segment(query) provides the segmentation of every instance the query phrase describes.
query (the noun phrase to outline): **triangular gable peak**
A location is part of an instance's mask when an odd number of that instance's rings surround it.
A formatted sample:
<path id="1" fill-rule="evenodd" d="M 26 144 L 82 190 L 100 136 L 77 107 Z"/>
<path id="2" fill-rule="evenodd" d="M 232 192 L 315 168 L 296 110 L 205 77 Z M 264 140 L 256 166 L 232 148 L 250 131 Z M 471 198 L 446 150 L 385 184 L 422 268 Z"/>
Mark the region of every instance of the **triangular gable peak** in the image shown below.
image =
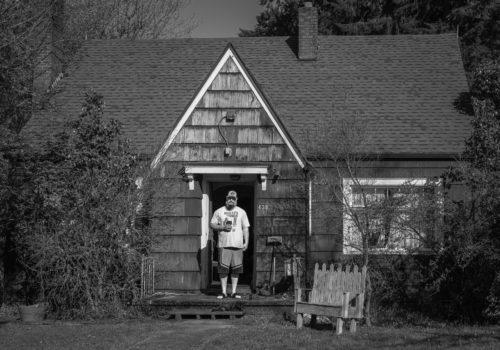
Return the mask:
<path id="1" fill-rule="evenodd" d="M 278 118 L 253 81 L 231 45 L 230 44 L 221 58 L 179 120 L 150 165 L 151 169 L 156 168 L 164 158 L 172 144 L 178 143 L 180 138 L 183 136 L 195 138 L 200 135 L 183 135 L 183 128 L 188 120 L 192 120 L 196 118 L 204 118 L 196 109 L 205 105 L 212 103 L 207 91 L 213 89 L 224 92 L 226 86 L 230 86 L 234 89 L 248 92 L 251 102 L 251 107 L 258 109 L 262 109 L 264 113 L 258 113 L 253 117 L 259 118 L 263 114 L 275 128 L 277 134 L 272 136 L 275 139 L 280 139 L 280 142 L 285 144 L 293 157 L 303 169 L 305 166 L 305 162 Z M 241 75 L 243 79 L 237 79 L 236 75 Z M 228 73 L 236 73 L 233 77 Z"/>

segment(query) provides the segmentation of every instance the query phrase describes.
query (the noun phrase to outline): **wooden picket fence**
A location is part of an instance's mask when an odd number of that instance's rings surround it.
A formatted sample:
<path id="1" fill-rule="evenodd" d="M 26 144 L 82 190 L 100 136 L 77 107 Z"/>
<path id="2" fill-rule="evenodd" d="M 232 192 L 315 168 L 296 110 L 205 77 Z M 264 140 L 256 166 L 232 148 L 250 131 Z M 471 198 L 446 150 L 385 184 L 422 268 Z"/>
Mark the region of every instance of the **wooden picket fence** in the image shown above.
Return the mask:
<path id="1" fill-rule="evenodd" d="M 315 263 L 314 280 L 313 288 L 311 292 L 309 302 L 319 304 L 337 305 L 342 302 L 343 294 L 346 292 L 350 292 L 353 297 L 357 295 L 365 292 L 366 266 L 360 270 L 356 264 L 352 269 L 351 265 L 347 265 L 343 270 L 341 264 L 331 264 L 329 270 L 324 262 L 320 270 L 318 263 Z"/>
<path id="2" fill-rule="evenodd" d="M 294 311 L 297 316 L 297 328 L 303 327 L 303 314 L 311 314 L 311 320 L 316 319 L 316 316 L 324 316 L 336 318 L 337 322 L 335 327 L 337 334 L 341 334 L 343 330 L 343 325 L 346 320 L 350 320 L 350 331 L 355 333 L 356 329 L 357 321 L 363 317 L 365 285 L 367 270 L 366 265 L 360 269 L 356 265 L 352 268 L 349 264 L 344 268 L 339 264 L 331 264 L 328 270 L 326 264 L 322 264 L 322 269 L 317 262 L 315 266 L 313 288 L 309 295 L 309 300 L 302 299 L 302 292 L 300 288 L 297 290 Z M 354 306 L 351 305 L 354 300 Z"/>

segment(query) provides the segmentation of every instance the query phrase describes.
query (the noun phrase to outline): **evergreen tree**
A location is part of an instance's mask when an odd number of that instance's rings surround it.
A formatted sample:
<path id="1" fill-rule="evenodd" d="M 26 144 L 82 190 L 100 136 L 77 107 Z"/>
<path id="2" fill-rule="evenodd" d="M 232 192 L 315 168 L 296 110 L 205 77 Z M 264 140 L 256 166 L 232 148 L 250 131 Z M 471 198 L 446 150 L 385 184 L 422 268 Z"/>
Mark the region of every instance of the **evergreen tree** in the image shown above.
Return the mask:
<path id="1" fill-rule="evenodd" d="M 378 1 L 368 0 L 313 0 L 313 4 L 318 10 L 319 21 L 318 26 L 319 33 L 325 35 L 358 35 L 407 34 L 425 34 L 458 31 L 463 45 L 464 61 L 467 70 L 472 71 L 480 61 L 497 57 L 500 46 L 500 28 L 498 24 L 500 17 L 500 6 L 495 5 L 495 0 L 382 0 Z M 257 24 L 253 29 L 240 31 L 240 36 L 297 36 L 298 24 L 298 9 L 306 1 L 298 0 L 261 0 L 261 4 L 264 8 L 263 12 L 257 16 Z"/>

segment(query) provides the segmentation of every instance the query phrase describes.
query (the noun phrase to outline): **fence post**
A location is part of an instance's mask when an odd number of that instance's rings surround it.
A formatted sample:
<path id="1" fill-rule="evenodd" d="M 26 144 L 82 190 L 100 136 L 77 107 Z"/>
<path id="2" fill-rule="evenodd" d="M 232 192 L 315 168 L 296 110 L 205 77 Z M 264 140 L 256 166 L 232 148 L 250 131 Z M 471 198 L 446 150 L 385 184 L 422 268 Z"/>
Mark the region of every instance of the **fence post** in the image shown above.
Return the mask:
<path id="1" fill-rule="evenodd" d="M 147 257 L 143 256 L 141 263 L 141 298 L 143 298 L 154 294 L 155 287 L 154 284 L 154 257 Z"/>

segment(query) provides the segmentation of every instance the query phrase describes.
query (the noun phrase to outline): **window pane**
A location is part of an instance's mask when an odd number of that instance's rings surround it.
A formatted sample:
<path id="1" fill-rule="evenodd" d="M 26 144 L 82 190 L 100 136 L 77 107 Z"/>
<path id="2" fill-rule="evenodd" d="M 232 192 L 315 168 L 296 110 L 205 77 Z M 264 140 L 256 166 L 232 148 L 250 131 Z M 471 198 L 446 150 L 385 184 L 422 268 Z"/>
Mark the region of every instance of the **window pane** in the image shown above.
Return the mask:
<path id="1" fill-rule="evenodd" d="M 386 196 L 387 188 L 383 187 L 373 186 L 352 186 L 352 205 L 356 207 L 362 207 L 369 204 L 379 202 L 383 200 Z"/>

